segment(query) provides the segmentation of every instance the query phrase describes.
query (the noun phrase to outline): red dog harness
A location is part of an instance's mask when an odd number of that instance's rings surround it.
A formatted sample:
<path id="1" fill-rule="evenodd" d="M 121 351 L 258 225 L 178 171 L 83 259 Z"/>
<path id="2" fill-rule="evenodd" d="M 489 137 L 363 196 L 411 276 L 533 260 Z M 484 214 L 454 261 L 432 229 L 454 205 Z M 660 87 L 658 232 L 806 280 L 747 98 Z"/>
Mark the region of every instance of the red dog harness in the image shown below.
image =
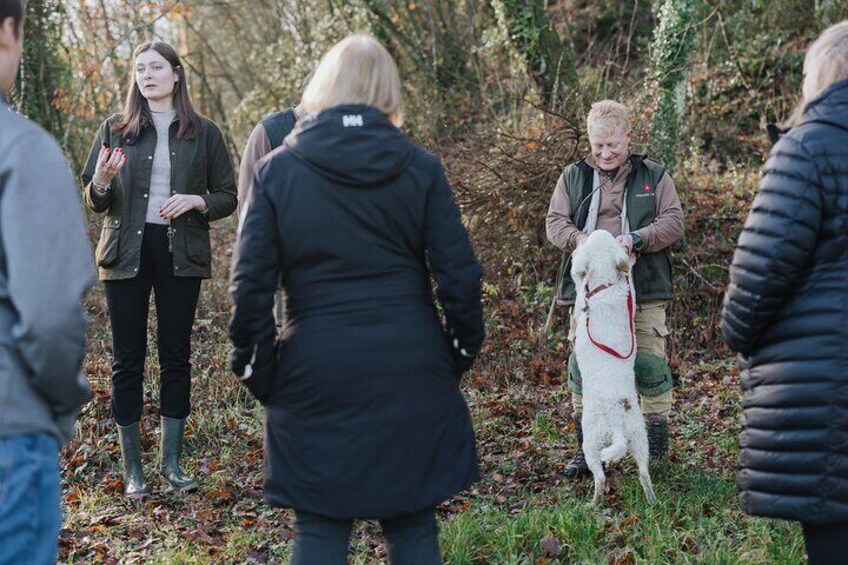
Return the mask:
<path id="1" fill-rule="evenodd" d="M 629 282 L 629 277 L 624 278 L 628 284 L 628 289 L 627 304 L 629 317 L 631 341 L 630 350 L 627 355 L 623 355 L 606 345 L 598 342 L 592 337 L 589 325 L 589 317 L 588 310 L 586 313 L 586 327 L 588 336 L 591 342 L 597 347 L 603 351 L 619 359 L 627 359 L 633 355 L 635 348 L 635 333 L 634 318 L 635 314 L 633 297 Z M 590 291 L 587 284 L 585 288 L 586 293 L 585 298 L 586 300 L 598 293 L 611 287 L 611 285 L 601 285 Z"/>

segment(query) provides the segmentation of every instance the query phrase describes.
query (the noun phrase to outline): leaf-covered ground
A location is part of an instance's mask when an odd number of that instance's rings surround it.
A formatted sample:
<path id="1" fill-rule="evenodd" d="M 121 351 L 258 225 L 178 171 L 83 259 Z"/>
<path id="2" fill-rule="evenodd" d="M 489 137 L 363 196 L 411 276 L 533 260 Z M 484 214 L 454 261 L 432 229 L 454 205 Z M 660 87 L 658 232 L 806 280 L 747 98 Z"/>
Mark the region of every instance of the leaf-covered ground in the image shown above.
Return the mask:
<path id="1" fill-rule="evenodd" d="M 647 507 L 631 461 L 612 466 L 604 506 L 590 507 L 592 480 L 565 481 L 561 475 L 574 444 L 567 389 L 561 372 L 567 349 L 562 311 L 552 333 L 543 339 L 538 335 L 552 290 L 547 274 L 534 280 L 522 271 L 490 272 L 485 286 L 488 338 L 481 360 L 463 383 L 477 434 L 483 476 L 478 483 L 440 508 L 442 552 L 447 563 L 711 563 L 797 563 L 803 559 L 803 543 L 797 525 L 745 517 L 737 504 L 735 480 L 740 412 L 738 373 L 730 353 L 718 347 L 715 325 L 728 260 L 755 175 L 728 173 L 716 180 L 704 173 L 684 179 L 685 186 L 702 185 L 704 190 L 684 189 L 689 235 L 678 257 L 677 281 L 680 294 L 673 307 L 672 357 L 682 385 L 675 390 L 671 458 L 652 470 L 659 504 Z M 82 410 L 78 435 L 63 453 L 65 521 L 60 543 L 60 560 L 75 563 L 286 563 L 291 549 L 293 514 L 270 508 L 262 501 L 262 410 L 227 372 L 229 300 L 225 289 L 234 222 L 228 219 L 212 229 L 216 250 L 213 280 L 204 282 L 194 336 L 193 410 L 188 429 L 185 468 L 201 485 L 193 493 L 177 494 L 166 491 L 156 472 L 158 429 L 158 385 L 154 317 L 151 312 L 143 426 L 144 458 L 153 493 L 140 503 L 123 499 L 117 433 L 109 415 L 110 339 L 104 297 L 99 287 L 86 300 L 92 323 L 86 366 L 97 397 Z M 384 542 L 375 523 L 362 523 L 356 529 L 351 548 L 352 563 L 385 562 Z"/>
<path id="2" fill-rule="evenodd" d="M 531 382 L 467 389 L 479 442 L 483 476 L 479 484 L 441 507 L 443 553 L 448 563 L 649 562 L 799 562 L 804 552 L 797 527 L 788 524 L 746 518 L 737 507 L 734 478 L 740 400 L 731 362 L 718 362 L 685 368 L 683 385 L 677 392 L 673 447 L 670 460 L 653 471 L 660 504 L 647 507 L 630 461 L 613 467 L 603 508 L 590 507 L 591 479 L 570 483 L 560 478 L 572 444 L 572 427 L 568 419 L 567 394 L 560 385 Z M 267 507 L 261 499 L 261 410 L 223 373 L 223 344 L 205 362 L 198 360 L 194 413 L 189 433 L 187 470 L 200 480 L 198 491 L 178 495 L 167 492 L 154 473 L 157 449 L 155 397 L 144 415 L 146 462 L 154 493 L 140 504 L 122 499 L 116 432 L 108 417 L 108 397 L 102 388 L 82 418 L 80 435 L 66 452 L 64 497 L 67 510 L 61 545 L 62 559 L 71 562 L 136 563 L 244 563 L 285 562 L 291 547 L 292 514 Z M 386 554 L 376 525 L 362 524 L 352 545 L 353 563 L 379 562 Z"/>

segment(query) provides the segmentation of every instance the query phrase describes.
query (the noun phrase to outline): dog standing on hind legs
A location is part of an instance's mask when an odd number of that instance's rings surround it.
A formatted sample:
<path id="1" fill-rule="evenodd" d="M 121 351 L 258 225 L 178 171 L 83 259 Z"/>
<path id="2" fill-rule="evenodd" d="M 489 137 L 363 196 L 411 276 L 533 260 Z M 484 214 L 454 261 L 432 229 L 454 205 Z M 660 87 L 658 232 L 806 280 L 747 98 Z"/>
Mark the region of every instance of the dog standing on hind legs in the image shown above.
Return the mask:
<path id="1" fill-rule="evenodd" d="M 649 502 L 653 503 L 656 499 L 648 469 L 649 453 L 646 429 L 637 394 L 634 369 L 636 350 L 634 323 L 635 293 L 630 272 L 635 261 L 608 231 L 596 230 L 574 251 L 571 273 L 576 289 L 575 311 L 577 319 L 577 331 L 575 339 L 575 354 L 583 383 L 583 410 L 582 414 L 583 448 L 587 464 L 594 477 L 594 504 L 599 503 L 604 490 L 605 476 L 603 464 L 619 460 L 629 452 L 636 460 L 641 485 Z"/>

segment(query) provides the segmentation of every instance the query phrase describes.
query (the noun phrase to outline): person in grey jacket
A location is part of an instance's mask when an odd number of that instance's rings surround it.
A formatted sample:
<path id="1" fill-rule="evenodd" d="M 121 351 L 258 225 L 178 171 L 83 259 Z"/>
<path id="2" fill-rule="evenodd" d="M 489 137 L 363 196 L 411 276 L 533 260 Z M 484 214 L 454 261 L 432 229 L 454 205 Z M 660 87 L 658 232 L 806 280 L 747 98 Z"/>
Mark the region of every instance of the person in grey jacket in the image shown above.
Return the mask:
<path id="1" fill-rule="evenodd" d="M 56 142 L 42 129 L 13 111 L 6 100 L 16 75 L 22 48 L 22 0 L 0 0 L 0 563 L 56 563 L 60 519 L 59 447 L 70 439 L 79 406 L 90 398 L 91 392 L 81 368 L 85 347 L 86 318 L 80 301 L 96 279 L 74 178 Z"/>

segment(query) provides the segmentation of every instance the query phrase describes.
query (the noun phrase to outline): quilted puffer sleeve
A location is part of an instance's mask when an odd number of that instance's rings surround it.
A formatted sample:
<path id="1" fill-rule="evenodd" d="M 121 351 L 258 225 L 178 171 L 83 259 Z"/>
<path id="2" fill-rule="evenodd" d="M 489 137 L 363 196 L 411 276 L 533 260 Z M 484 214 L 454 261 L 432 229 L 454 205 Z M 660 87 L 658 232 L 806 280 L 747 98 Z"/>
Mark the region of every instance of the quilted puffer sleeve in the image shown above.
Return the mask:
<path id="1" fill-rule="evenodd" d="M 764 168 L 764 174 L 739 240 L 730 269 L 730 279 L 721 317 L 721 329 L 724 340 L 735 351 L 748 355 L 754 350 L 769 324 L 791 293 L 815 247 L 822 216 L 821 186 L 815 163 L 801 142 L 789 135 L 780 140 L 774 147 Z"/>

